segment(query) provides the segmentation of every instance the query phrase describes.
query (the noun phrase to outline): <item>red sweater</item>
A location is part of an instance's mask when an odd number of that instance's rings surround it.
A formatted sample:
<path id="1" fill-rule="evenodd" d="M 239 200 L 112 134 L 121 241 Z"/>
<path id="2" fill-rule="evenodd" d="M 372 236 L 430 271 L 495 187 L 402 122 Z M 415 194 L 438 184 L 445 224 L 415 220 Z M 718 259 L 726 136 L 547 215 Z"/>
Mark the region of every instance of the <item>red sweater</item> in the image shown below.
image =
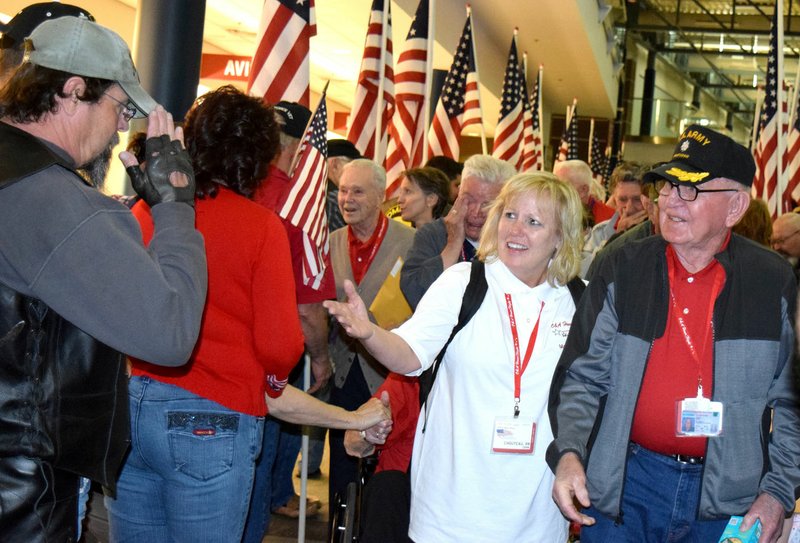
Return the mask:
<path id="1" fill-rule="evenodd" d="M 146 375 L 165 383 L 173 384 L 236 411 L 255 416 L 264 416 L 267 412 L 264 391 L 274 397 L 280 395 L 289 373 L 301 355 L 303 348 L 303 336 L 297 311 L 293 277 L 287 238 L 280 221 L 274 213 L 221 186 L 217 197 L 196 201 L 196 227 L 204 237 L 208 264 L 208 292 L 199 339 L 192 356 L 185 366 L 174 368 L 162 367 L 134 360 L 132 374 Z M 140 201 L 132 210 L 141 225 L 145 244 L 150 244 L 153 237 L 153 226 L 149 206 Z"/>
<path id="2" fill-rule="evenodd" d="M 385 444 L 376 448 L 381 451 L 375 472 L 390 470 L 408 471 L 412 455 L 417 423 L 420 414 L 419 395 L 419 382 L 417 377 L 409 377 L 391 372 L 373 397 L 379 398 L 384 390 L 389 393 L 390 405 L 392 413 L 393 427 L 388 436 Z"/>

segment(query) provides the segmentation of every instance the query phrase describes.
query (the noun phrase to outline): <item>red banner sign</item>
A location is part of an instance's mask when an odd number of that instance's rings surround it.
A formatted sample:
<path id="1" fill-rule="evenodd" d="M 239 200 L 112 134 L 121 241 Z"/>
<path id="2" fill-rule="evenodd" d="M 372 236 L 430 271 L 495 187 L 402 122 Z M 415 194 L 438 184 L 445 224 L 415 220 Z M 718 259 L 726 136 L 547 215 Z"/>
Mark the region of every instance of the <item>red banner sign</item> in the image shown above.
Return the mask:
<path id="1" fill-rule="evenodd" d="M 202 56 L 200 74 L 200 79 L 218 79 L 222 80 L 247 82 L 249 77 L 251 62 L 251 57 L 215 54 L 204 54 Z"/>

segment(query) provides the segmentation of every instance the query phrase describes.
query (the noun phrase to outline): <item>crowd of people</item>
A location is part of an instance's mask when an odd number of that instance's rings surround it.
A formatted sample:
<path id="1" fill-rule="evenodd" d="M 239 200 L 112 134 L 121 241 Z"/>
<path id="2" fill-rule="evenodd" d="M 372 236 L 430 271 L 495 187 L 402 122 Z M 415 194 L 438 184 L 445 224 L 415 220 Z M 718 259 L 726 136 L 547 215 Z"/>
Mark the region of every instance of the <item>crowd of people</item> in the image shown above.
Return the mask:
<path id="1" fill-rule="evenodd" d="M 299 500 L 292 481 L 300 424 L 329 428 L 329 501 L 360 478 L 359 458 L 377 456 L 377 468 L 363 490 L 358 541 L 527 541 L 564 543 L 575 528 L 583 542 L 717 542 L 732 516 L 742 516 L 741 530 L 760 524 L 760 543 L 778 542 L 800 488 L 800 404 L 797 391 L 796 307 L 800 252 L 800 213 L 787 213 L 773 222 L 764 203 L 749 196 L 755 168 L 750 151 L 722 133 L 697 125 L 685 127 L 669 160 L 649 165 L 622 160 L 604 188 L 580 159 L 558 162 L 550 172 L 518 172 L 507 162 L 481 154 L 462 163 L 440 156 L 405 172 L 396 197 L 398 217 L 387 217 L 386 171 L 344 139 L 328 141 L 327 216 L 331 242 L 322 279 L 312 287 L 303 277 L 304 234 L 300 228 L 276 215 L 292 186 L 291 167 L 312 112 L 293 101 L 269 105 L 228 85 L 199 96 L 181 125 L 142 88 L 125 41 L 76 6 L 50 3 L 29 6 L 6 25 L 0 49 L 0 539 L 13 542 L 78 541 L 89 480 L 104 486 L 111 541 L 262 541 L 273 512 L 295 517 Z M 133 118 L 147 118 L 147 127 L 121 155 L 136 198 L 109 198 L 100 190 L 112 149 Z M 296 375 L 307 356 L 313 373 L 313 387 L 304 392 Z"/>

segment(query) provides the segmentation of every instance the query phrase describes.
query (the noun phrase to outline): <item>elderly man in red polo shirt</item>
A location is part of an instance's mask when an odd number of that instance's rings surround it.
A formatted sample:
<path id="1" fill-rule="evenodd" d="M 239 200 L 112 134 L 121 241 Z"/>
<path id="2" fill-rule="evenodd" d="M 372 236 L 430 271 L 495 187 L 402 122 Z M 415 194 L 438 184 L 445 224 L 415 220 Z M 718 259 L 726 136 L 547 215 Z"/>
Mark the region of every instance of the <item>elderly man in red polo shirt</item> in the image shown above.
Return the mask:
<path id="1" fill-rule="evenodd" d="M 743 531 L 760 520 L 763 530 L 759 543 L 773 543 L 780 535 L 784 516 L 795 508 L 795 490 L 800 484 L 800 408 L 792 377 L 795 348 L 794 316 L 797 293 L 795 278 L 787 262 L 776 253 L 730 232 L 748 207 L 755 166 L 749 150 L 723 135 L 696 124 L 683 131 L 670 162 L 647 173 L 644 180 L 657 184 L 661 235 L 622 245 L 603 259 L 578 308 L 552 385 L 550 414 L 555 437 L 547 452 L 547 459 L 556 476 L 552 495 L 565 517 L 582 525 L 582 543 L 645 541 L 718 541 L 731 515 L 744 515 Z M 587 509 L 577 511 L 574 500 Z"/>

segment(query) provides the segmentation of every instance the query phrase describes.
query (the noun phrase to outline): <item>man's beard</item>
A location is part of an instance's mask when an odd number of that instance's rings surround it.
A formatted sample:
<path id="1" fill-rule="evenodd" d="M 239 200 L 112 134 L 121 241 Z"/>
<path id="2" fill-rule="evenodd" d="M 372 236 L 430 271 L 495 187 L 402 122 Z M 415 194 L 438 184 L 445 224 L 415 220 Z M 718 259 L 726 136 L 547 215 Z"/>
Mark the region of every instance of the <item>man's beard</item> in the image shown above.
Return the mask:
<path id="1" fill-rule="evenodd" d="M 77 169 L 79 174 L 82 177 L 95 188 L 101 189 L 105 181 L 110 165 L 113 149 L 118 145 L 120 140 L 118 133 L 115 133 L 106 148 L 98 155 L 87 163 L 81 166 Z"/>

